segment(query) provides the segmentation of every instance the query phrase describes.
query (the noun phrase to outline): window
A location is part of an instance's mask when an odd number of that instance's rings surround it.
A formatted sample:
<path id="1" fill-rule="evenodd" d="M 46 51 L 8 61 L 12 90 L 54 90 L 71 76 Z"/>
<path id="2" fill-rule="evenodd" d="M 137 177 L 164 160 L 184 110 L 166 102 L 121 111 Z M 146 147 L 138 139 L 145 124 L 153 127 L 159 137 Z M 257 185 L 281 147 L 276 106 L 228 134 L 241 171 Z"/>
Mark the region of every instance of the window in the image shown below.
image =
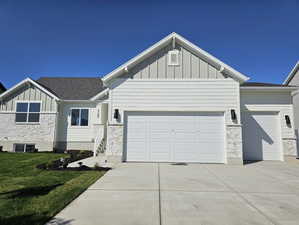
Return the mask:
<path id="1" fill-rule="evenodd" d="M 34 102 L 17 102 L 16 107 L 16 115 L 15 122 L 20 123 L 38 123 L 40 119 L 40 103 Z"/>
<path id="2" fill-rule="evenodd" d="M 168 65 L 179 65 L 179 51 L 177 50 L 171 50 L 173 51 L 169 51 L 168 54 Z"/>
<path id="3" fill-rule="evenodd" d="M 71 126 L 88 126 L 89 114 L 89 110 L 87 109 L 72 109 L 71 112 Z"/>
<path id="4" fill-rule="evenodd" d="M 15 152 L 34 152 L 35 150 L 35 145 L 33 144 L 16 144 L 14 145 L 15 147 Z"/>

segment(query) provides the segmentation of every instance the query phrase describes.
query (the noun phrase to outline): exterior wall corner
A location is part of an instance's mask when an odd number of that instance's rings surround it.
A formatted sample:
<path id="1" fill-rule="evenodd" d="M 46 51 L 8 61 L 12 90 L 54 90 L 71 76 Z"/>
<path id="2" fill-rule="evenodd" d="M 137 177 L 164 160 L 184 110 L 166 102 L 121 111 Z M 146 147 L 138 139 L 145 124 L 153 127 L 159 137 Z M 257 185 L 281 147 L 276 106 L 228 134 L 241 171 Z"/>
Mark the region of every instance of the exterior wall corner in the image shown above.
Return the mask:
<path id="1" fill-rule="evenodd" d="M 228 164 L 243 164 L 243 160 L 242 141 L 242 129 L 241 125 L 227 125 L 226 128 L 226 144 L 227 160 Z"/>
<path id="2" fill-rule="evenodd" d="M 297 140 L 294 138 L 283 138 L 282 142 L 283 146 L 283 155 L 286 156 L 297 156 Z"/>
<path id="3" fill-rule="evenodd" d="M 123 155 L 123 125 L 118 124 L 114 124 L 112 125 L 108 125 L 107 128 L 107 143 L 106 154 L 110 159 L 113 155 L 117 161 L 122 161 Z"/>

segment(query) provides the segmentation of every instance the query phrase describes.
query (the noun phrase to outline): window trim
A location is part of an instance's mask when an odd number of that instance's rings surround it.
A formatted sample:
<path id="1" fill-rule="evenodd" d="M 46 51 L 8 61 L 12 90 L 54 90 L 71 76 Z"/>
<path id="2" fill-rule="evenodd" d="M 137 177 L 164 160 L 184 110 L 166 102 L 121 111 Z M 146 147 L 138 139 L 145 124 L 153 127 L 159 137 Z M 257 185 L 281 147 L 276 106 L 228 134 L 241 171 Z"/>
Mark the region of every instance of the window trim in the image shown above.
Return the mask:
<path id="1" fill-rule="evenodd" d="M 180 65 L 179 60 L 179 50 L 175 49 L 173 50 L 168 51 L 168 66 L 178 66 Z M 172 63 L 171 59 L 171 55 L 174 54 L 176 54 L 177 58 L 177 63 Z"/>
<path id="2" fill-rule="evenodd" d="M 27 153 L 26 150 L 27 145 L 33 145 L 34 147 L 35 148 L 36 148 L 36 144 L 34 143 L 14 143 L 13 145 L 13 149 L 15 153 Z M 24 145 L 23 150 L 23 152 L 16 152 L 15 148 L 16 150 L 16 145 Z"/>
<path id="3" fill-rule="evenodd" d="M 69 122 L 71 128 L 89 128 L 90 126 L 90 108 L 86 107 L 71 107 L 70 110 L 70 114 L 69 112 L 70 118 L 69 117 L 70 122 L 70 124 Z M 81 126 L 81 110 L 82 110 L 84 109 L 88 110 L 88 125 L 86 126 Z M 72 110 L 75 109 L 73 110 L 78 109 L 79 111 L 79 119 L 80 125 L 72 125 Z"/>
<path id="4" fill-rule="evenodd" d="M 39 117 L 39 122 L 30 122 L 28 121 L 29 119 L 29 115 L 30 113 L 37 114 L 41 114 L 42 105 L 42 101 L 40 100 L 19 100 L 15 101 L 15 109 L 14 111 L 16 116 L 19 113 L 26 113 L 27 115 L 26 119 L 27 121 L 25 122 L 17 122 L 15 118 L 15 123 L 18 124 L 40 124 L 40 119 Z M 17 104 L 19 103 L 27 103 L 28 105 L 27 112 L 17 112 Z M 40 103 L 40 111 L 38 113 L 36 112 L 29 112 L 30 108 L 30 103 Z"/>

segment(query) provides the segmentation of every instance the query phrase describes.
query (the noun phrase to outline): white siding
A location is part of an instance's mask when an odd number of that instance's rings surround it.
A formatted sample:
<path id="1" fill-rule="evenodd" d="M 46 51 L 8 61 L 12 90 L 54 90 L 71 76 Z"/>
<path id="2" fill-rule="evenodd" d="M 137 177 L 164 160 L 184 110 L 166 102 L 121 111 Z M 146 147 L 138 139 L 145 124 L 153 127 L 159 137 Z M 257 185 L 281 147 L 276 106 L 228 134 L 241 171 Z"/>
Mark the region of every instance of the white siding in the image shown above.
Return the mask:
<path id="1" fill-rule="evenodd" d="M 111 124 L 115 122 L 111 115 L 116 107 L 121 113 L 124 111 L 227 111 L 234 108 L 239 116 L 239 83 L 231 79 L 211 79 L 175 81 L 173 80 L 131 80 L 129 79 L 120 81 L 112 87 L 110 92 L 111 106 L 109 115 Z M 230 119 L 226 122 L 229 123 Z"/>
<path id="2" fill-rule="evenodd" d="M 282 133 L 282 138 L 295 138 L 294 132 L 293 107 L 290 92 L 259 92 L 255 90 L 241 90 L 241 111 L 273 111 L 280 112 L 280 117 Z M 292 127 L 287 127 L 284 116 L 289 115 L 292 123 Z"/>
<path id="3" fill-rule="evenodd" d="M 10 111 L 15 111 L 16 100 L 17 101 L 42 101 L 41 107 L 41 111 L 44 112 L 56 112 L 57 110 L 57 104 L 55 100 L 51 97 L 42 91 L 38 88 L 34 86 L 25 86 L 15 91 L 4 99 L 0 104 L 0 111 L 5 111 L 3 112 Z"/>
<path id="4" fill-rule="evenodd" d="M 99 124 L 101 121 L 100 114 L 101 110 L 99 109 L 100 105 L 97 106 L 96 104 L 92 103 L 63 103 L 60 107 L 59 117 L 58 122 L 57 141 L 60 142 L 92 142 L 95 137 L 94 138 L 95 131 L 94 133 L 95 124 Z M 71 126 L 71 108 L 88 108 L 89 110 L 89 126 L 85 127 L 77 127 Z"/>
<path id="5" fill-rule="evenodd" d="M 226 77 L 220 73 L 217 69 L 191 52 L 179 45 L 176 46 L 176 48 L 179 52 L 179 65 L 175 66 L 168 66 L 168 51 L 172 49 L 172 45 L 169 45 L 159 51 L 146 59 L 134 67 L 129 69 L 129 73 L 124 77 L 129 77 L 133 79 L 141 80 L 151 79 L 155 80 L 160 79 L 223 79 Z"/>
<path id="6" fill-rule="evenodd" d="M 299 124 L 299 94 L 295 94 L 293 97 L 294 113 L 294 119 L 295 129 L 297 141 L 298 154 L 299 156 L 299 130 L 298 132 Z M 289 85 L 292 85 L 299 86 L 299 70 L 297 70 L 297 71 L 289 83 Z"/>
<path id="7" fill-rule="evenodd" d="M 289 83 L 289 85 L 293 85 L 298 86 L 299 84 L 299 70 L 297 70 L 295 74 L 294 73 L 293 77 Z"/>

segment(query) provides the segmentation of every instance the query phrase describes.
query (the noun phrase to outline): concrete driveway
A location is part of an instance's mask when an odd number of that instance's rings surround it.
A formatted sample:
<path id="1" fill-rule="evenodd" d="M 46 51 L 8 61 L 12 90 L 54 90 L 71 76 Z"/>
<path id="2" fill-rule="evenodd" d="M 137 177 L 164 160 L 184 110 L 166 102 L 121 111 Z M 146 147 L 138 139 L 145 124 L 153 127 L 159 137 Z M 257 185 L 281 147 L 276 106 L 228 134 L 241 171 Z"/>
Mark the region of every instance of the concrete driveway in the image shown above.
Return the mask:
<path id="1" fill-rule="evenodd" d="M 87 225 L 91 224 L 108 225 L 217 225 L 275 224 L 280 225 L 299 225 L 299 163 L 265 162 L 248 164 L 244 166 L 214 165 L 199 164 L 173 165 L 166 163 L 126 163 L 115 169 L 110 171 L 56 216 L 50 224 L 66 224 Z"/>

